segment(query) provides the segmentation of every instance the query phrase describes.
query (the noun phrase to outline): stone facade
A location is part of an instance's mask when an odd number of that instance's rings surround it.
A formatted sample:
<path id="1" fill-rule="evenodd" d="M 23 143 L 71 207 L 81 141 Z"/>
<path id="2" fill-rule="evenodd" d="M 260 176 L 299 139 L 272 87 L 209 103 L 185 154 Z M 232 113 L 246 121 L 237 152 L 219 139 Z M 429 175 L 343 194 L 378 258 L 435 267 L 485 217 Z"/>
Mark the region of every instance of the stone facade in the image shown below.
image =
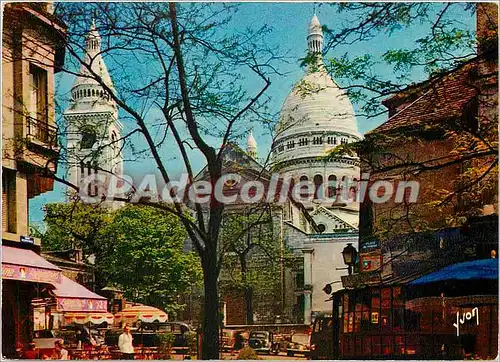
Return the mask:
<path id="1" fill-rule="evenodd" d="M 2 44 L 2 118 L 2 213 L 3 217 L 2 240 L 19 242 L 21 236 L 29 236 L 28 215 L 28 199 L 53 189 L 53 181 L 43 175 L 56 171 L 56 165 L 53 159 L 57 157 L 59 151 L 57 145 L 53 98 L 54 94 L 54 75 L 64 56 L 64 52 L 61 48 L 65 27 L 47 9 L 47 4 L 28 5 L 24 4 L 9 4 L 4 7 L 4 22 Z M 35 240 L 35 244 L 39 246 L 39 240 Z"/>
<path id="2" fill-rule="evenodd" d="M 65 25 L 53 15 L 52 5 L 48 3 L 19 3 L 2 4 L 3 15 L 2 52 L 2 247 L 16 247 L 20 255 L 26 252 L 27 259 L 40 251 L 40 239 L 29 238 L 29 199 L 53 189 L 53 180 L 46 177 L 56 171 L 56 161 L 59 154 L 57 139 L 57 130 L 54 114 L 54 75 L 64 63 L 64 44 L 66 33 Z M 40 298 L 42 289 L 39 283 L 3 278 L 2 283 L 2 356 L 11 359 L 20 358 L 16 351 L 17 346 L 30 341 L 33 331 L 33 319 L 30 315 L 32 298 Z"/>
<path id="3" fill-rule="evenodd" d="M 101 54 L 101 38 L 93 22 L 89 32 L 86 37 L 86 48 L 84 61 L 79 72 L 80 76 L 76 78 L 71 91 L 70 105 L 63 114 L 68 126 L 67 146 L 68 158 L 67 178 L 70 183 L 79 187 L 82 179 L 88 175 L 99 174 L 109 177 L 110 173 L 119 178 L 123 175 L 123 158 L 122 154 L 123 142 L 121 134 L 123 126 L 118 119 L 118 109 L 116 104 L 109 93 L 114 92 L 114 87 Z M 99 76 L 104 82 L 105 88 L 95 80 L 89 77 Z M 95 195 L 97 191 L 90 186 L 88 191 L 91 196 Z M 120 203 L 116 202 L 112 206 L 119 206 Z"/>

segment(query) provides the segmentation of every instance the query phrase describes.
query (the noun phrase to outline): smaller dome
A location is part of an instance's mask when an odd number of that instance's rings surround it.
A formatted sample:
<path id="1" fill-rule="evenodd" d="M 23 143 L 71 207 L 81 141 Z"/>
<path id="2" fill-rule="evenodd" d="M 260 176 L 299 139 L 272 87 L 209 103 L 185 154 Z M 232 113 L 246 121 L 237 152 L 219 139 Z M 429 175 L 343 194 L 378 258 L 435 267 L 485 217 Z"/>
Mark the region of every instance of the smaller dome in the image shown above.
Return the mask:
<path id="1" fill-rule="evenodd" d="M 250 130 L 247 140 L 247 148 L 257 148 L 257 143 L 253 135 L 253 130 Z"/>
<path id="2" fill-rule="evenodd" d="M 319 20 L 317 16 L 315 14 L 311 20 L 308 31 L 308 35 L 323 35 L 322 28 Z"/>
<path id="3" fill-rule="evenodd" d="M 246 151 L 248 155 L 254 158 L 258 157 L 257 156 L 257 143 L 253 135 L 253 130 L 251 129 L 248 136 L 247 140 L 247 144 Z"/>
<path id="4" fill-rule="evenodd" d="M 80 68 L 79 74 L 83 76 L 77 76 L 73 85 L 73 89 L 81 85 L 94 86 L 99 86 L 98 81 L 88 77 L 92 77 L 91 73 L 86 65 L 89 65 L 93 72 L 100 76 L 103 81 L 110 89 L 114 90 L 113 83 L 109 74 L 101 53 L 101 38 L 99 33 L 93 21 L 90 28 L 86 36 L 86 45 L 85 56 Z"/>

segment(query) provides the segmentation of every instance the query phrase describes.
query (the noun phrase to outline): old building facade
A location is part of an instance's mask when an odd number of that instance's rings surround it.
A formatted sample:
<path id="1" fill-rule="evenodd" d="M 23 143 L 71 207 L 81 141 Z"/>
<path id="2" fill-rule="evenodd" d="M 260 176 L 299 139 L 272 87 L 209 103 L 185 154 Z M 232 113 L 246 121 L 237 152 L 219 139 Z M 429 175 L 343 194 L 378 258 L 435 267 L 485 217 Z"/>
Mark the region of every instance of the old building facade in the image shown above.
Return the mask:
<path id="1" fill-rule="evenodd" d="M 64 62 L 64 41 L 66 30 L 65 25 L 53 15 L 52 5 L 48 3 L 11 3 L 3 5 L 2 92 L 2 235 L 2 352 L 5 357 L 18 358 L 15 348 L 30 340 L 33 329 L 33 319 L 30 310 L 31 300 L 42 296 L 42 290 L 59 282 L 61 278 L 61 272 L 59 268 L 47 262 L 39 256 L 41 240 L 29 237 L 29 226 L 28 211 L 30 198 L 53 189 L 53 181 L 46 177 L 56 171 L 59 149 L 54 112 L 54 75 Z"/>

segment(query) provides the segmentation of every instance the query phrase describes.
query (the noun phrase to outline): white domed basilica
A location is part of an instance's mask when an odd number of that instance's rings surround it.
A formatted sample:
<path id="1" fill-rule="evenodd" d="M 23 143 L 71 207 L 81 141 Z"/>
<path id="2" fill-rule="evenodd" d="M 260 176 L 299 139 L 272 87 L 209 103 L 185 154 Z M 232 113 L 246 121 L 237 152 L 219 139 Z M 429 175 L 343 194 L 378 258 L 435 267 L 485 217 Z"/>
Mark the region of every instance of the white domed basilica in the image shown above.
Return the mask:
<path id="1" fill-rule="evenodd" d="M 310 23 L 307 37 L 309 55 L 315 60 L 310 64 L 301 80 L 297 82 L 283 104 L 275 131 L 275 140 L 272 151 L 272 160 L 273 168 L 284 179 L 293 179 L 295 183 L 308 181 L 315 190 L 313 200 L 304 204 L 314 216 L 320 205 L 351 225 L 357 227 L 359 205 L 355 203 L 346 204 L 340 196 L 343 187 L 348 187 L 354 193 L 355 182 L 359 179 L 359 161 L 357 157 L 341 156 L 328 157 L 329 152 L 337 145 L 357 141 L 361 139 L 353 109 L 348 97 L 326 71 L 323 65 L 321 53 L 323 46 L 323 32 L 318 18 L 315 14 Z M 332 233 L 344 228 L 336 222 L 326 222 L 324 218 L 316 220 L 321 232 Z"/>
<path id="2" fill-rule="evenodd" d="M 285 225 L 284 236 L 286 245 L 298 255 L 303 257 L 303 268 L 295 279 L 303 279 L 303 288 L 298 285 L 290 285 L 295 291 L 304 313 L 304 323 L 310 323 L 319 312 L 331 310 L 331 302 L 325 301 L 329 298 L 322 290 L 328 283 L 334 291 L 341 288 L 340 278 L 346 273 L 341 251 L 349 244 L 358 245 L 359 203 L 355 202 L 355 194 L 360 171 L 358 158 L 345 155 L 330 155 L 330 151 L 338 145 L 357 141 L 361 139 L 352 105 L 347 95 L 335 82 L 326 71 L 322 61 L 323 33 L 318 17 L 314 15 L 310 23 L 307 36 L 308 52 L 312 61 L 301 80 L 295 84 L 283 104 L 275 131 L 275 140 L 271 152 L 272 169 L 284 179 L 292 179 L 295 184 L 307 182 L 315 195 L 302 203 L 316 224 L 318 231 L 314 231 L 297 212 L 288 212 L 285 217 Z M 349 198 L 354 198 L 354 202 L 345 202 Z M 301 290 L 300 296 L 296 293 Z"/>

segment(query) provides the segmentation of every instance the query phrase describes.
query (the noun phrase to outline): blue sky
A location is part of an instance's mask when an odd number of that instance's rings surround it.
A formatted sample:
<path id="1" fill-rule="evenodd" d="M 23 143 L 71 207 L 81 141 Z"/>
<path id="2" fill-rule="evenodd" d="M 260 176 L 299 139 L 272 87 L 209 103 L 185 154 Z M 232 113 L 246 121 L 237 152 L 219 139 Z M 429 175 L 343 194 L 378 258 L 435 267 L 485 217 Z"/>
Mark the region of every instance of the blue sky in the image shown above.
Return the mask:
<path id="1" fill-rule="evenodd" d="M 244 3 L 236 14 L 230 25 L 234 30 L 243 30 L 247 27 L 259 27 L 265 25 L 271 26 L 272 30 L 268 37 L 268 42 L 275 45 L 288 52 L 289 64 L 280 64 L 280 71 L 287 76 L 271 78 L 272 82 L 267 94 L 271 97 L 270 108 L 273 112 L 278 112 L 282 103 L 295 82 L 301 78 L 303 71 L 300 67 L 299 59 L 305 55 L 307 45 L 306 38 L 308 25 L 315 9 L 321 23 L 332 29 L 343 27 L 349 19 L 345 14 L 339 15 L 332 6 L 327 4 L 315 5 L 311 3 Z M 351 46 L 337 48 L 335 52 L 327 55 L 338 56 L 347 53 L 351 56 L 360 55 L 368 53 L 376 56 L 382 54 L 389 49 L 405 47 L 413 48 L 415 39 L 421 36 L 424 29 L 429 29 L 427 24 L 419 24 L 407 29 L 402 29 L 391 34 L 381 34 L 369 42 L 361 43 Z M 64 201 L 63 187 L 57 183 L 54 191 L 46 193 L 30 200 L 30 223 L 40 223 L 43 219 L 42 206 L 49 202 Z M 56 77 L 56 85 L 59 103 L 63 105 L 74 80 L 74 76 L 59 73 Z M 271 138 L 267 131 L 255 124 L 254 133 L 259 149 L 259 157 L 265 158 L 270 148 Z M 155 172 L 156 168 L 151 160 L 144 160 L 140 162 L 125 163 L 125 172 L 130 174 L 150 172 Z M 369 119 L 358 117 L 358 128 L 362 134 L 374 128 L 385 121 L 387 116 L 384 115 Z M 466 27 L 472 30 L 475 28 L 475 19 L 467 14 L 457 13 L 452 15 L 464 23 Z M 197 170 L 201 169 L 204 165 L 201 157 L 193 157 L 193 167 Z M 424 72 L 415 71 L 411 76 L 415 82 L 425 79 Z M 384 76 L 391 76 L 392 69 L 387 68 L 378 68 L 373 71 L 379 72 Z M 257 92 L 262 84 L 248 84 L 248 90 L 252 93 Z M 172 159 L 170 172 L 175 175 L 176 160 Z M 125 132 L 133 126 L 124 122 Z M 113 78 L 112 66 L 109 72 Z M 355 111 L 359 108 L 354 104 Z M 172 155 L 177 151 L 172 149 Z M 214 145 L 218 144 L 215 139 Z"/>

